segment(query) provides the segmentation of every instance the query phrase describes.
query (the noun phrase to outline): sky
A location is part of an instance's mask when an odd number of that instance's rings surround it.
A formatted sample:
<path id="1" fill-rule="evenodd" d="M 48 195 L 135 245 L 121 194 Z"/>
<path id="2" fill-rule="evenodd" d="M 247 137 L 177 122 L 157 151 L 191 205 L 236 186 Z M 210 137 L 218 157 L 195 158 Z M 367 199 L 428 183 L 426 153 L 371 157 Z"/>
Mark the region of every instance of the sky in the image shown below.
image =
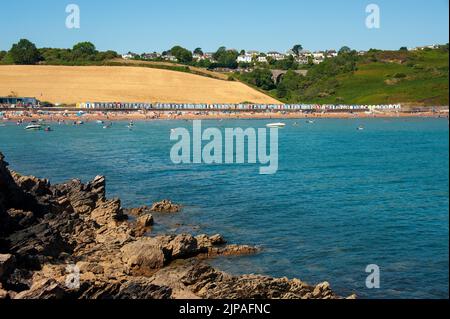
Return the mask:
<path id="1" fill-rule="evenodd" d="M 358 50 L 366 50 L 371 48 L 396 50 L 403 46 L 410 47 L 449 42 L 449 0 L 233 0 L 128 0 L 124 1 L 110 0 L 18 0 L 10 1 L 2 0 L 0 6 L 0 50 L 7 50 L 21 38 L 29 39 L 39 47 L 69 48 L 80 41 L 89 41 L 95 44 L 99 50 L 114 50 L 120 53 L 133 52 L 140 53 L 166 50 L 177 44 L 192 50 L 200 46 L 205 52 L 214 51 L 221 46 L 237 49 L 284 52 L 296 44 L 300 44 L 307 50 L 338 49 L 345 45 Z M 71 3 L 80 7 L 80 29 L 70 29 L 66 28 L 66 7 Z M 373 3 L 380 7 L 380 28 L 366 28 L 366 6 Z"/>

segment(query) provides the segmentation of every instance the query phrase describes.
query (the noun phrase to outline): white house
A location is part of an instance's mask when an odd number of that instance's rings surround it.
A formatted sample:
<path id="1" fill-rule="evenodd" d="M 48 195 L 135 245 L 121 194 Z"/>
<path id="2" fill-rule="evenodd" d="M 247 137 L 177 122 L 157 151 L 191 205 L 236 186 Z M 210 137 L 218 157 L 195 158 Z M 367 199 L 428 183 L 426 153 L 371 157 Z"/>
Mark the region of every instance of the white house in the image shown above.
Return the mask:
<path id="1" fill-rule="evenodd" d="M 244 54 L 246 55 L 239 55 L 237 59 L 237 62 L 240 63 L 251 63 L 253 59 L 253 56 L 248 54 Z"/>
<path id="2" fill-rule="evenodd" d="M 178 62 L 177 58 L 171 54 L 165 54 L 167 55 L 163 55 L 162 58 L 167 61 L 176 62 Z"/>
<path id="3" fill-rule="evenodd" d="M 284 60 L 286 57 L 287 56 L 283 54 L 275 51 L 272 51 L 267 53 L 267 57 L 269 57 L 276 60 Z"/>
<path id="4" fill-rule="evenodd" d="M 257 58 L 257 62 L 262 63 L 268 63 L 267 57 L 265 56 L 260 56 Z"/>
<path id="5" fill-rule="evenodd" d="M 128 54 L 124 54 L 123 53 L 122 58 L 126 60 L 132 59 L 138 56 L 138 54 L 130 52 L 126 53 Z"/>

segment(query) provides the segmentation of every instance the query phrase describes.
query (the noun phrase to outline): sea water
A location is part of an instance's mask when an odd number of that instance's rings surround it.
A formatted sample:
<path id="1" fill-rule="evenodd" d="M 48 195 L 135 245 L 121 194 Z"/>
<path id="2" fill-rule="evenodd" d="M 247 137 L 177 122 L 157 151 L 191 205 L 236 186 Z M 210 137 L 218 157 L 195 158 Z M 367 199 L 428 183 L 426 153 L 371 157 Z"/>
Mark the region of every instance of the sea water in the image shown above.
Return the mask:
<path id="1" fill-rule="evenodd" d="M 154 232 L 223 234 L 230 243 L 261 245 L 262 253 L 252 256 L 220 258 L 210 261 L 215 267 L 234 274 L 256 273 L 280 277 L 299 278 L 312 284 L 328 280 L 339 295 L 355 293 L 361 298 L 448 298 L 449 236 L 449 136 L 447 119 L 397 118 L 391 119 L 319 119 L 312 125 L 303 120 L 286 120 L 287 127 L 279 132 L 279 169 L 276 175 L 260 175 L 258 166 L 249 164 L 231 165 L 174 165 L 170 159 L 170 131 L 180 127 L 192 128 L 191 121 L 157 121 L 136 123 L 133 130 L 129 130 L 126 123 L 115 123 L 109 130 L 94 122 L 78 126 L 53 124 L 53 132 L 26 132 L 23 127 L 8 123 L 6 127 L 0 127 L 0 148 L 13 169 L 22 173 L 48 178 L 55 184 L 75 177 L 87 181 L 100 174 L 107 176 L 108 197 L 121 197 L 124 206 L 150 205 L 154 201 L 168 198 L 185 206 L 179 215 L 157 216 Z M 203 127 L 234 128 L 262 128 L 271 122 L 266 120 L 203 121 Z M 372 263 L 380 267 L 380 289 L 367 289 L 365 268 Z"/>

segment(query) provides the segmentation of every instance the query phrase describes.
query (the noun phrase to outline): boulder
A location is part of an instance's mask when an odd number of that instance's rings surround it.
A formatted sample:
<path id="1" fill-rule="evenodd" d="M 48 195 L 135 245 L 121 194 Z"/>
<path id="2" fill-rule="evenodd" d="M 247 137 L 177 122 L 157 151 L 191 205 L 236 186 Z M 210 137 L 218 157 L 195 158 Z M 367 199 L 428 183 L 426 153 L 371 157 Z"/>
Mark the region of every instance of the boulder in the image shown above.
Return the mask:
<path id="1" fill-rule="evenodd" d="M 154 219 L 152 215 L 150 214 L 144 214 L 137 218 L 136 223 L 137 227 L 139 227 L 146 228 L 154 225 Z"/>
<path id="2" fill-rule="evenodd" d="M 181 205 L 178 205 L 173 203 L 169 200 L 164 200 L 153 204 L 151 210 L 152 212 L 163 213 L 176 213 L 181 211 Z"/>
<path id="3" fill-rule="evenodd" d="M 123 262 L 125 262 L 129 273 L 135 276 L 141 276 L 150 275 L 165 265 L 166 261 L 166 255 L 162 246 L 161 246 L 159 241 L 153 238 L 142 238 L 134 242 L 126 245 L 121 249 Z"/>
<path id="4" fill-rule="evenodd" d="M 188 234 L 181 234 L 172 239 L 168 244 L 164 246 L 167 251 L 170 252 L 170 259 L 173 260 L 187 258 L 192 257 L 198 254 L 199 252 L 197 241 L 192 235 Z"/>

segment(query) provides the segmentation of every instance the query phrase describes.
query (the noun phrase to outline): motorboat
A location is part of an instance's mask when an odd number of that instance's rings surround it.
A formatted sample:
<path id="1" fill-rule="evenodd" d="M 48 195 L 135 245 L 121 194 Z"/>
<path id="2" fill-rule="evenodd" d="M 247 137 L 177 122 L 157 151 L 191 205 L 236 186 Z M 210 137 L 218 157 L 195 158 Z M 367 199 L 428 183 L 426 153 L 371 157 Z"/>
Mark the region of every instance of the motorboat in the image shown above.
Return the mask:
<path id="1" fill-rule="evenodd" d="M 266 127 L 271 128 L 283 128 L 287 125 L 285 123 L 281 123 L 281 122 L 279 123 L 271 123 L 266 125 Z"/>
<path id="2" fill-rule="evenodd" d="M 37 131 L 35 130 L 40 130 L 42 129 L 42 125 L 38 124 L 31 124 L 27 126 L 26 127 L 25 129 L 30 131 L 34 130 Z"/>

